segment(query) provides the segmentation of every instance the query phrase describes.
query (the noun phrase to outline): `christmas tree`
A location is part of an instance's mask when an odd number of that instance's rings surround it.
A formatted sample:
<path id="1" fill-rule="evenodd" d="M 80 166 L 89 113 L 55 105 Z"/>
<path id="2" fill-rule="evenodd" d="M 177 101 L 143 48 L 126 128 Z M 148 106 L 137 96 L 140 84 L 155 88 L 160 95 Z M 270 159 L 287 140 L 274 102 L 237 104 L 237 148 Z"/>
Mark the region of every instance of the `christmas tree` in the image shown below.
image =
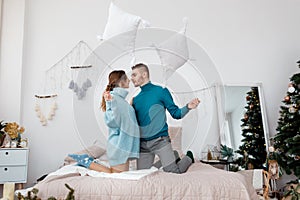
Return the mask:
<path id="1" fill-rule="evenodd" d="M 300 175 L 300 114 L 300 72 L 292 76 L 288 85 L 288 90 L 286 95 L 282 101 L 284 105 L 281 106 L 280 115 L 278 122 L 277 133 L 274 138 L 274 146 L 276 150 L 276 159 L 282 169 L 284 169 L 287 174 L 291 174 L 293 172 L 299 179 Z M 300 68 L 300 61 L 298 61 L 299 66 Z"/>
<path id="2" fill-rule="evenodd" d="M 241 118 L 242 124 L 241 123 L 242 131 L 242 135 L 243 137 L 242 142 L 243 144 L 239 146 L 239 149 L 235 152 L 241 155 L 235 162 L 237 164 L 241 167 L 245 169 L 262 169 L 264 164 L 266 160 L 266 154 L 267 156 L 265 141 L 263 126 L 261 111 L 259 96 L 258 91 L 258 87 L 251 87 L 251 91 L 247 92 L 246 101 L 247 99 L 247 104 L 245 107 L 246 111 L 242 120 Z"/>

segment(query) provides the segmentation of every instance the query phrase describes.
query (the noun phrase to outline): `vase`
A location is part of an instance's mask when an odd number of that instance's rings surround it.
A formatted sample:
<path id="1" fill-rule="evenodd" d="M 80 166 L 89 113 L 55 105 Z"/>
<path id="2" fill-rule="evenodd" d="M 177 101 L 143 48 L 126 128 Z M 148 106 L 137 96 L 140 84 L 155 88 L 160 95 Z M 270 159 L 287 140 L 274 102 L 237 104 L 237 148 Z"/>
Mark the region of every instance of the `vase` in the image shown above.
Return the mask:
<path id="1" fill-rule="evenodd" d="M 10 148 L 11 139 L 9 135 L 6 133 L 4 137 L 3 144 L 2 142 L 2 147 L 9 148 Z"/>
<path id="2" fill-rule="evenodd" d="M 28 140 L 26 137 L 25 139 L 21 139 L 21 143 L 20 141 L 19 145 L 21 148 L 26 148 L 28 144 Z"/>
<path id="3" fill-rule="evenodd" d="M 4 140 L 6 135 L 4 134 L 0 134 L 0 146 L 2 146 Z"/>
<path id="4" fill-rule="evenodd" d="M 15 148 L 19 147 L 21 140 L 21 136 L 19 132 L 17 137 L 12 139 L 11 142 L 11 148 Z"/>
<path id="5" fill-rule="evenodd" d="M 233 162 L 233 156 L 228 156 L 227 161 L 229 162 Z"/>
<path id="6" fill-rule="evenodd" d="M 11 147 L 12 148 L 17 148 L 18 144 L 18 142 L 15 138 L 14 140 L 11 140 L 11 145 L 10 143 Z"/>

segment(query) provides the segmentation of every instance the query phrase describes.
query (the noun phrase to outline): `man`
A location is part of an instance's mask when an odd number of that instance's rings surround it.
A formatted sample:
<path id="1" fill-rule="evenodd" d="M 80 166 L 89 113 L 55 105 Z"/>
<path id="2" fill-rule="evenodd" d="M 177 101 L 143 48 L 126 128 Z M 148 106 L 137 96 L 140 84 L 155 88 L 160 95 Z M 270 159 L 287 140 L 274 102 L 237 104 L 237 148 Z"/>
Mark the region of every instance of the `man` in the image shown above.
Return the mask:
<path id="1" fill-rule="evenodd" d="M 140 63 L 132 67 L 131 79 L 135 87 L 140 87 L 141 91 L 137 96 L 133 98 L 132 104 L 135 110 L 138 123 L 140 127 L 141 134 L 140 153 L 140 157 L 137 162 L 137 169 L 145 169 L 150 168 L 153 164 L 155 155 L 159 156 L 164 171 L 176 173 L 184 173 L 194 161 L 193 155 L 191 151 L 188 151 L 186 156 L 177 162 L 173 151 L 168 133 L 168 126 L 166 122 L 166 108 L 174 119 L 181 119 L 192 109 L 196 108 L 201 101 L 197 98 L 192 100 L 184 107 L 180 108 L 175 104 L 171 95 L 168 89 L 151 83 L 150 79 L 148 66 L 142 63 Z"/>

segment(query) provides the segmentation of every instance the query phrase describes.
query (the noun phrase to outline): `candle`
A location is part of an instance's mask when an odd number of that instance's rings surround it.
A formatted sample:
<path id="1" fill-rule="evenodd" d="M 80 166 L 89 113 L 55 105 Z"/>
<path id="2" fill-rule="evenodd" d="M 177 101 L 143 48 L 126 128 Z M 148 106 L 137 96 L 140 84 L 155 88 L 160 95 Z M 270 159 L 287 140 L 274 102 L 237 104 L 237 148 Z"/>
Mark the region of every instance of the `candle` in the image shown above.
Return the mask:
<path id="1" fill-rule="evenodd" d="M 5 183 L 4 182 L 3 195 L 3 199 L 14 200 L 14 199 L 15 183 L 9 182 Z"/>

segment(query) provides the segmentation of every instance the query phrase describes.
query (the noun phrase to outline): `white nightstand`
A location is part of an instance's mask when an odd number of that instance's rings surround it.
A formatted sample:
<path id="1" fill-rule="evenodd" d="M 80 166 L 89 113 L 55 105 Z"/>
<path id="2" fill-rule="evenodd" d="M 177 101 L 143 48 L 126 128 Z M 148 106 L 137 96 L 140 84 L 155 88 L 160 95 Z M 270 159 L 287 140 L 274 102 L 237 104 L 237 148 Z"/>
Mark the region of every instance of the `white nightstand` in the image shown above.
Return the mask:
<path id="1" fill-rule="evenodd" d="M 4 184 L 5 182 L 24 183 L 28 182 L 27 181 L 27 177 L 28 159 L 28 155 L 29 149 L 27 148 L 0 148 L 0 184 Z M 22 183 L 21 185 L 22 188 Z"/>

